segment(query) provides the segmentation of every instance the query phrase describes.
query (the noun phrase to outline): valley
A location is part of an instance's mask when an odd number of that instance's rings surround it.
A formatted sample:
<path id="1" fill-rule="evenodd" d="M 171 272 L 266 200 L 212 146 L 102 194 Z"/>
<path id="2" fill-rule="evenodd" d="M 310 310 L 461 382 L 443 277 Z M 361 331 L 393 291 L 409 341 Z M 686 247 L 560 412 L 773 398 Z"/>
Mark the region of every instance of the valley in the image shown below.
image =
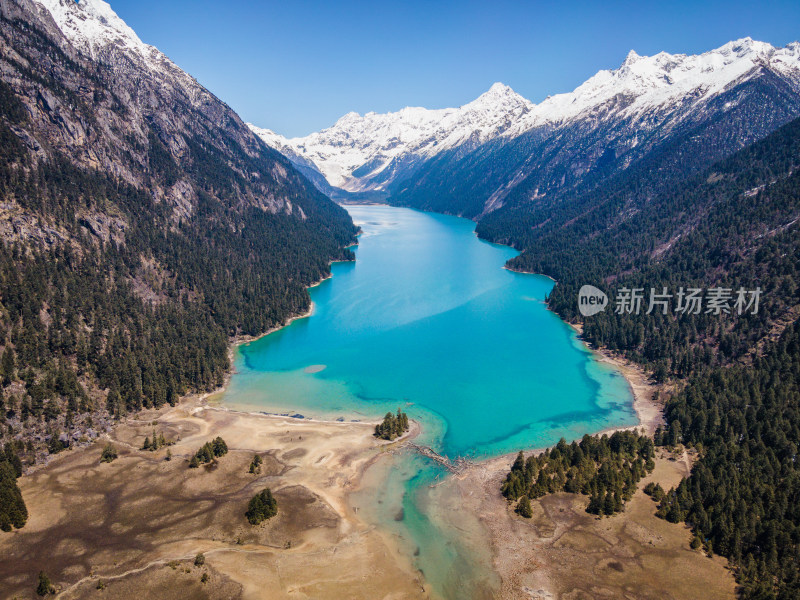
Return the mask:
<path id="1" fill-rule="evenodd" d="M 402 63 L 441 38 L 437 53 L 443 61 L 457 44 L 448 25 L 420 44 L 408 40 L 426 30 L 422 21 L 367 53 L 358 45 L 384 29 L 339 20 L 342 34 L 331 44 L 320 7 L 298 16 L 296 6 L 276 6 L 257 32 L 237 4 L 210 12 L 168 3 L 141 22 L 147 3 L 120 4 L 146 38 L 166 42 L 176 61 L 145 41 L 103 0 L 0 0 L 0 598 L 506 598 L 523 599 L 632 598 L 792 600 L 800 595 L 800 324 L 800 43 L 775 35 L 771 44 L 706 19 L 715 34 L 670 46 L 696 53 L 653 51 L 592 55 L 592 44 L 538 54 L 533 67 L 570 69 L 565 90 L 533 102 L 501 82 L 456 108 L 401 107 L 403 70 L 375 62 L 386 52 Z M 351 98 L 335 124 L 303 136 L 284 136 L 248 121 L 280 119 L 258 104 L 285 95 L 292 111 Z M 535 80 L 528 54 L 510 53 L 476 78 Z M 481 57 L 509 44 L 536 43 L 539 35 L 498 36 L 484 16 Z M 609 299 L 603 311 L 583 314 L 577 297 L 585 285 Z M 382 73 L 391 71 L 394 96 L 371 113 Z M 356 47 L 360 54 L 325 72 L 315 66 Z M 430 86 L 456 86 L 456 80 L 429 70 Z M 196 64 L 207 88 L 177 64 Z M 749 294 L 760 301 L 746 309 L 733 299 Z M 283 84 L 258 75 L 284 71 Z M 213 60 L 188 59 L 212 48 Z M 626 310 L 626 293 L 643 302 Z"/>

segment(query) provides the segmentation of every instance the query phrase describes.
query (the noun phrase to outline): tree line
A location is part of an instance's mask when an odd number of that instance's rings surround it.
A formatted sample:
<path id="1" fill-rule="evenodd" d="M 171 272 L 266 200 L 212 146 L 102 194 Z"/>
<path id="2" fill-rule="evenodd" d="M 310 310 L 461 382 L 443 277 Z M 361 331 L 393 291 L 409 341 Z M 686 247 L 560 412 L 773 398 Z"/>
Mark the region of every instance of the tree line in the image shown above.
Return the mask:
<path id="1" fill-rule="evenodd" d="M 590 496 L 587 512 L 600 515 L 610 515 L 623 510 L 625 504 L 636 491 L 639 480 L 654 469 L 654 443 L 649 437 L 632 431 L 618 431 L 611 435 L 593 436 L 585 435 L 580 441 L 569 444 L 562 438 L 554 447 L 527 457 L 520 451 L 501 487 L 502 494 L 510 501 L 519 501 L 516 512 L 529 519 L 532 515 L 530 500 L 560 491 Z"/>

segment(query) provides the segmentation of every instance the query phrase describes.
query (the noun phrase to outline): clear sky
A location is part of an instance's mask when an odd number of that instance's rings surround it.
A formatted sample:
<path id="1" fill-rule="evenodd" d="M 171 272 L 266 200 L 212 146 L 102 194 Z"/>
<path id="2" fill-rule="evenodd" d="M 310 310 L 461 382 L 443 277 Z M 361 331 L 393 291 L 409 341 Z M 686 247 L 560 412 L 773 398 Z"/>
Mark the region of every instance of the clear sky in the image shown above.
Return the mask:
<path id="1" fill-rule="evenodd" d="M 630 2 L 443 1 L 431 0 L 380 1 L 232 0 L 109 0 L 113 9 L 147 42 L 156 46 L 249 121 L 289 136 L 300 136 L 330 125 L 346 112 L 393 111 L 410 105 L 437 108 L 463 105 L 487 90 L 495 80 L 504 82 L 535 103 L 553 94 L 572 90 L 600 69 L 617 68 L 631 49 L 645 56 L 664 50 L 673 53 L 700 53 L 746 35 L 780 47 L 800 37 L 800 1 L 768 2 L 754 0 Z"/>

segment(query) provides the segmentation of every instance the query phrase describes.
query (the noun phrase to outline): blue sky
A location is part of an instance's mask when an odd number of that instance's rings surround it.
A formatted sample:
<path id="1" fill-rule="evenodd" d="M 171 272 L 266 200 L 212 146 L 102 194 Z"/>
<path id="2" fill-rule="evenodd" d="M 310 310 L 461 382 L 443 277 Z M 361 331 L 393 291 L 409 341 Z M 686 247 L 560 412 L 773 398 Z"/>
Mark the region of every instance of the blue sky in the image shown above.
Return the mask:
<path id="1" fill-rule="evenodd" d="M 346 112 L 391 111 L 410 105 L 437 108 L 462 105 L 486 91 L 494 81 L 502 81 L 536 103 L 548 95 L 572 90 L 601 68 L 617 68 L 631 48 L 646 56 L 660 51 L 698 53 L 746 36 L 782 46 L 800 38 L 800 1 L 746 2 L 731 0 L 724 2 L 543 2 L 407 0 L 403 2 L 285 0 L 281 2 L 245 0 L 110 0 L 112 7 L 148 43 L 155 45 L 249 121 L 289 136 L 303 135 L 330 125 Z"/>

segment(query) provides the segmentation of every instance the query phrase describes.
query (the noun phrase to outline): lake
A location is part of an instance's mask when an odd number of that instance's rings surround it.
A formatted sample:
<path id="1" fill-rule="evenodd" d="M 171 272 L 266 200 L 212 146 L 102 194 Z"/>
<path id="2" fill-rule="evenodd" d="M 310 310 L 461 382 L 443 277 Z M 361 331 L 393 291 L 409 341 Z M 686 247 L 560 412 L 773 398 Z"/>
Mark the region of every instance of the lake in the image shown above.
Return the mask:
<path id="1" fill-rule="evenodd" d="M 312 315 L 236 350 L 235 373 L 221 401 L 237 409 L 296 414 L 319 419 L 373 419 L 400 407 L 424 427 L 419 441 L 446 455 L 479 458 L 552 445 L 562 436 L 570 440 L 608 428 L 638 424 L 627 381 L 610 364 L 598 362 L 569 326 L 546 308 L 545 299 L 554 282 L 542 276 L 514 273 L 502 267 L 517 251 L 478 240 L 470 220 L 386 206 L 350 206 L 346 208 L 362 230 L 354 263 L 332 264 L 332 277 L 310 290 L 314 306 Z M 391 530 L 406 547 L 440 595 L 455 597 L 469 593 L 472 585 L 491 585 L 491 574 L 478 563 L 485 557 L 465 555 L 454 532 L 439 531 L 430 506 L 429 484 L 443 475 L 437 467 L 422 457 L 408 456 L 376 477 L 380 493 L 358 498 L 364 513 Z"/>

